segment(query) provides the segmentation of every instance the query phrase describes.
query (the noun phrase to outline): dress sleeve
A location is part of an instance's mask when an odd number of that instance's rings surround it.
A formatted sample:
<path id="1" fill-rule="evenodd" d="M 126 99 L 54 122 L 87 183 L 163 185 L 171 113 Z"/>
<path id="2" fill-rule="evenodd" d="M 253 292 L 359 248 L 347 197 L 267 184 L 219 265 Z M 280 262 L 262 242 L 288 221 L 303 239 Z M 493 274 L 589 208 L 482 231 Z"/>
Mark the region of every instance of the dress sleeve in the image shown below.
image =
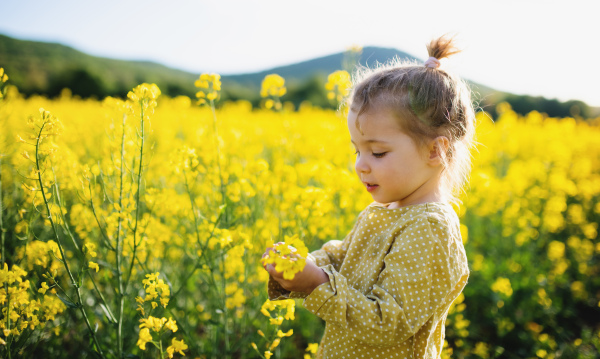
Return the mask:
<path id="1" fill-rule="evenodd" d="M 468 277 L 468 269 L 461 240 L 451 235 L 449 230 L 444 230 L 445 225 L 425 215 L 414 218 L 394 240 L 389 252 L 384 258 L 383 268 L 375 282 L 366 294 L 356 290 L 331 263 L 324 268 L 331 282 L 322 284 L 304 299 L 304 307 L 329 323 L 342 328 L 358 341 L 368 345 L 381 347 L 397 345 L 415 335 L 428 320 L 439 321 L 465 285 Z"/>
<path id="2" fill-rule="evenodd" d="M 324 267 L 328 265 L 332 265 L 339 270 L 344 259 L 350 243 L 356 229 L 362 217 L 364 212 L 360 213 L 354 226 L 343 241 L 337 240 L 331 240 L 327 242 L 318 250 L 309 253 L 308 258 L 314 262 L 319 267 Z M 308 294 L 301 292 L 291 292 L 285 289 L 269 275 L 268 286 L 268 294 L 270 300 L 278 300 L 292 298 L 305 298 Z"/>

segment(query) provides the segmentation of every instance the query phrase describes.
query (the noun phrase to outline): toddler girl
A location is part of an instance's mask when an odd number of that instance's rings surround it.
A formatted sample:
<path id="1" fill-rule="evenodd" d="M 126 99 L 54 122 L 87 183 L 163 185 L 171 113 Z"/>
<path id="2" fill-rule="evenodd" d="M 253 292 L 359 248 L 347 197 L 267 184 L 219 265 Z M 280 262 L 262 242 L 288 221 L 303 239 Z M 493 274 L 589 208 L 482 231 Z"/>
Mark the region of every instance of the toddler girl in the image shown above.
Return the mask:
<path id="1" fill-rule="evenodd" d="M 265 267 L 270 275 L 268 291 L 270 300 L 289 298 L 304 298 L 304 307 L 327 322 L 317 358 L 440 358 L 444 339 L 444 324 L 450 306 L 466 285 L 469 270 L 459 228 L 459 220 L 450 204 L 462 189 L 470 171 L 470 151 L 474 129 L 474 113 L 468 88 L 461 80 L 441 69 L 439 60 L 457 52 L 450 39 L 443 37 L 432 41 L 428 47 L 429 59 L 422 65 L 396 63 L 360 74 L 349 100 L 348 128 L 356 151 L 355 171 L 375 201 L 360 213 L 354 227 L 343 241 L 332 240 L 308 256 L 305 268 L 291 280 L 286 280 L 273 264 Z"/>

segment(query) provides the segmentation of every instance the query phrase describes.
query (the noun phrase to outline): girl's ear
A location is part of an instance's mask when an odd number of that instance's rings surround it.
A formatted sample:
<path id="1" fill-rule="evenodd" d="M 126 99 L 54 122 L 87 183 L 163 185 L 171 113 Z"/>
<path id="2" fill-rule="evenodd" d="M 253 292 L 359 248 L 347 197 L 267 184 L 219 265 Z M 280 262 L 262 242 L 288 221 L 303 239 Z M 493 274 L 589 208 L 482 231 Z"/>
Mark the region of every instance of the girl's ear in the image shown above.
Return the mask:
<path id="1" fill-rule="evenodd" d="M 446 157 L 449 146 L 449 139 L 445 136 L 439 136 L 430 141 L 428 148 L 429 154 L 428 161 L 432 166 L 445 165 L 446 161 Z"/>

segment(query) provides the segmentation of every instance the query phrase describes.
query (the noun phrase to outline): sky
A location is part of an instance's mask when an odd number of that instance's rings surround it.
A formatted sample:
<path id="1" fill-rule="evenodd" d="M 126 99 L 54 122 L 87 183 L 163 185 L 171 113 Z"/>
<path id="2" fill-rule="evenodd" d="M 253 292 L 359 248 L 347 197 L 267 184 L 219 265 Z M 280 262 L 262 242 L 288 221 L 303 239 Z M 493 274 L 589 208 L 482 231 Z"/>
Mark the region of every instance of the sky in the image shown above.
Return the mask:
<path id="1" fill-rule="evenodd" d="M 296 1 L 274 0 L 117 0 L 92 1 L 70 0 L 0 0 L 1 8 L 0 33 L 20 39 L 61 43 L 92 55 L 127 60 L 148 60 L 195 73 L 208 72 L 231 74 L 261 71 L 343 51 L 352 45 L 393 47 L 424 60 L 428 57 L 425 46 L 432 38 L 445 34 L 455 35 L 462 52 L 444 61 L 443 66 L 465 78 L 501 91 L 566 100 L 576 99 L 600 107 L 600 30 L 597 17 L 599 6 L 598 0 L 451 0 L 403 1 L 308 0 Z"/>

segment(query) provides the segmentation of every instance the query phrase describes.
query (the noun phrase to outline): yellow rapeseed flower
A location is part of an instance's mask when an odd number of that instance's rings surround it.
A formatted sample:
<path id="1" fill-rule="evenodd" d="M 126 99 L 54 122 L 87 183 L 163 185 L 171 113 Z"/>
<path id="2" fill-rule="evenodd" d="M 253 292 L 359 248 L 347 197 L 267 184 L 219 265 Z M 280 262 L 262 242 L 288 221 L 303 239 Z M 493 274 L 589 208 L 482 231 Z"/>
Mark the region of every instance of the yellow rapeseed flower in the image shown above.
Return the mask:
<path id="1" fill-rule="evenodd" d="M 147 328 L 151 329 L 155 332 L 160 332 L 160 331 L 166 323 L 167 322 L 167 318 L 159 318 L 151 316 L 147 317 L 149 318 L 144 318 L 140 319 L 140 323 L 142 323 L 138 326 L 141 328 Z"/>
<path id="2" fill-rule="evenodd" d="M 169 286 L 165 283 L 163 279 L 158 278 L 159 272 L 147 274 L 146 279 L 142 280 L 146 294 L 144 298 L 145 301 L 155 303 L 154 300 L 160 297 L 160 302 L 162 306 L 166 308 L 169 302 L 170 290 Z M 153 304 L 153 309 L 156 305 L 158 304 Z"/>
<path id="3" fill-rule="evenodd" d="M 487 358 L 489 357 L 489 353 L 490 347 L 488 344 L 482 342 L 478 342 L 475 347 L 474 352 L 477 355 L 482 358 Z"/>
<path id="4" fill-rule="evenodd" d="M 90 257 L 97 257 L 96 246 L 94 243 L 88 242 L 84 244 L 84 253 L 85 253 L 90 255 Z"/>
<path id="5" fill-rule="evenodd" d="M 280 343 L 281 338 L 276 338 L 273 342 L 269 347 L 270 352 L 271 351 L 275 349 Z"/>
<path id="6" fill-rule="evenodd" d="M 277 336 L 280 337 L 288 337 L 292 335 L 293 335 L 293 329 L 290 329 L 288 332 L 284 333 L 283 331 L 279 330 L 278 329 Z"/>
<path id="7" fill-rule="evenodd" d="M 160 90 L 156 84 L 152 84 L 142 83 L 134 88 L 132 91 L 129 91 L 127 97 L 131 100 L 135 102 L 145 100 L 155 101 L 161 94 Z"/>
<path id="8" fill-rule="evenodd" d="M 221 86 L 220 75 L 214 73 L 210 74 L 204 73 L 199 76 L 198 80 L 195 81 L 195 86 L 200 90 L 195 94 L 198 99 L 198 104 L 205 104 L 208 102 L 205 100 L 211 101 L 215 101 L 218 97 L 219 91 L 221 90 Z"/>
<path id="9" fill-rule="evenodd" d="M 141 350 L 146 350 L 146 343 L 152 341 L 152 337 L 148 328 L 142 328 L 139 333 L 139 338 L 136 344 Z"/>
<path id="10" fill-rule="evenodd" d="M 175 321 L 171 318 L 169 318 L 167 322 L 166 322 L 164 326 L 168 329 L 172 331 L 172 332 L 176 332 L 178 329 L 177 324 L 176 326 L 176 321 Z"/>
<path id="11" fill-rule="evenodd" d="M 277 316 L 277 317 L 269 319 L 270 324 L 273 325 L 278 326 L 282 324 L 284 319 L 282 316 Z"/>
<path id="12" fill-rule="evenodd" d="M 337 100 L 335 101 L 340 102 L 349 94 L 352 84 L 350 75 L 347 71 L 342 70 L 336 71 L 328 75 L 328 80 L 325 86 L 326 90 L 328 91 L 327 96 L 330 100 Z"/>
<path id="13" fill-rule="evenodd" d="M 263 265 L 274 264 L 277 271 L 283 273 L 284 279 L 291 280 L 294 278 L 295 274 L 302 271 L 306 264 L 306 258 L 308 254 L 308 250 L 304 243 L 299 238 L 297 234 L 293 236 L 285 236 L 285 242 L 276 244 L 273 247 L 273 251 L 268 255 L 261 259 Z"/>
<path id="14" fill-rule="evenodd" d="M 284 78 L 276 74 L 268 74 L 262 81 L 260 94 L 263 98 L 271 96 L 277 98 L 281 97 L 286 94 L 287 91 L 285 86 L 285 82 Z"/>
<path id="15" fill-rule="evenodd" d="M 49 288 L 49 287 L 46 282 L 42 282 L 41 284 L 41 288 L 39 289 L 38 290 L 39 293 L 43 294 L 47 293 L 46 292 Z"/>
<path id="16" fill-rule="evenodd" d="M 99 270 L 99 265 L 97 263 L 90 261 L 89 264 L 89 268 L 91 269 L 95 269 L 97 273 Z"/>
<path id="17" fill-rule="evenodd" d="M 306 351 L 311 352 L 309 353 L 315 354 L 317 352 L 319 344 L 317 343 L 309 343 L 306 349 Z"/>
<path id="18" fill-rule="evenodd" d="M 560 259 L 564 257 L 565 248 L 565 244 L 563 242 L 555 241 L 551 241 L 548 247 L 548 257 L 549 259 L 554 261 Z"/>
<path id="19" fill-rule="evenodd" d="M 167 347 L 167 353 L 169 358 L 173 358 L 174 353 L 176 352 L 182 355 L 183 356 L 185 356 L 183 350 L 187 350 L 188 346 L 185 344 L 183 340 L 178 340 L 174 338 L 173 337 L 171 346 Z"/>
<path id="20" fill-rule="evenodd" d="M 492 284 L 491 289 L 495 292 L 501 293 L 509 297 L 511 296 L 513 292 L 510 281 L 508 278 L 500 277 Z"/>

